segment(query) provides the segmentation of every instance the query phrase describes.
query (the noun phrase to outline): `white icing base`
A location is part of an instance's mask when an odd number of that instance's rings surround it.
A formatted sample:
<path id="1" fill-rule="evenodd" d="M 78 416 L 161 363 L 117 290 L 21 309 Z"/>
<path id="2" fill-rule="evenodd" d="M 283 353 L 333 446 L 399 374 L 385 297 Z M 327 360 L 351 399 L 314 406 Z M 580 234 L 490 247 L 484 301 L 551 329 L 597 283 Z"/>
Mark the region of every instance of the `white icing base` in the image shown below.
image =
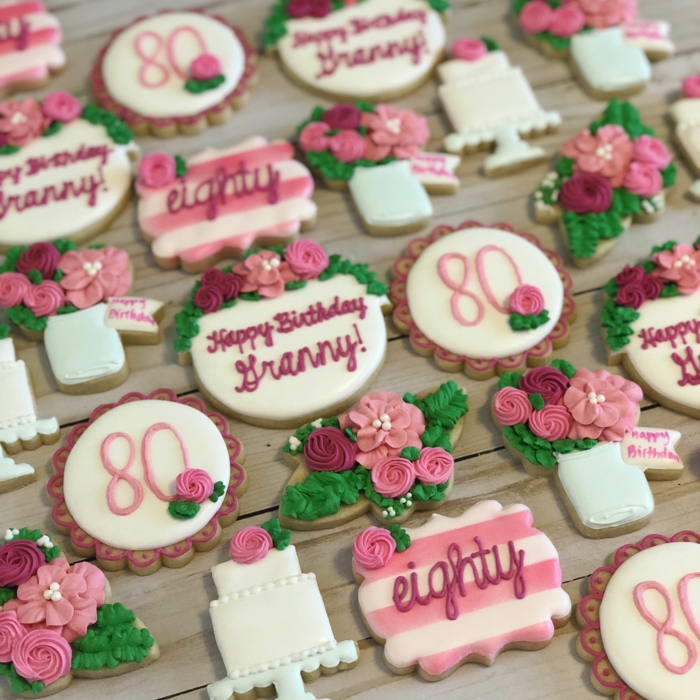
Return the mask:
<path id="1" fill-rule="evenodd" d="M 514 125 L 509 125 L 496 130 L 495 134 L 496 146 L 495 152 L 487 157 L 484 162 L 484 171 L 488 173 L 499 168 L 520 165 L 541 160 L 546 156 L 546 152 L 543 148 L 532 146 L 522 139 Z"/>
<path id="2" fill-rule="evenodd" d="M 38 435 L 54 435 L 59 429 L 59 425 L 56 417 L 42 420 L 36 420 L 11 427 L 0 429 L 0 443 L 11 444 L 21 440 L 26 442 L 32 440 Z"/>
<path id="3" fill-rule="evenodd" d="M 24 463 L 16 463 L 10 458 L 3 456 L 1 448 L 0 450 L 0 483 L 9 481 L 34 474 L 35 472 L 33 468 L 29 465 Z"/>

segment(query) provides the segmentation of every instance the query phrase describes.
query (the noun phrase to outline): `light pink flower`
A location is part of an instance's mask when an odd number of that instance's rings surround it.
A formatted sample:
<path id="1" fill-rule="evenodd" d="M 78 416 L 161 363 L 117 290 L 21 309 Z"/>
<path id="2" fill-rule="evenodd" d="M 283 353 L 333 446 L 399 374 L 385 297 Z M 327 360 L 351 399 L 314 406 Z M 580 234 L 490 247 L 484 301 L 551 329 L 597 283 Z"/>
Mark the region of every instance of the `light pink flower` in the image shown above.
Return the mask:
<path id="1" fill-rule="evenodd" d="M 632 161 L 623 181 L 623 187 L 629 191 L 644 198 L 652 197 L 659 193 L 663 187 L 663 180 L 658 167 L 652 164 L 642 162 Z"/>
<path id="2" fill-rule="evenodd" d="M 51 316 L 55 315 L 59 307 L 65 303 L 65 294 L 60 284 L 52 280 L 43 280 L 37 285 L 32 285 L 28 287 L 24 296 L 24 303 L 34 315 L 38 317 Z"/>
<path id="3" fill-rule="evenodd" d="M 399 159 L 411 158 L 428 140 L 430 135 L 427 120 L 422 116 L 410 110 L 402 110 L 390 105 L 377 105 L 375 113 L 363 112 L 360 124 L 368 129 L 370 139 L 377 147 L 377 152 L 385 153 L 382 158 L 392 155 Z M 381 158 L 370 158 L 377 161 Z"/>
<path id="4" fill-rule="evenodd" d="M 572 0 L 571 5 L 579 7 L 585 16 L 587 26 L 599 29 L 620 25 L 620 24 L 633 21 L 637 15 L 637 7 L 636 0 Z"/>
<path id="5" fill-rule="evenodd" d="M 4 137 L 5 145 L 20 147 L 39 137 L 49 125 L 50 121 L 44 114 L 41 106 L 36 100 L 30 99 L 19 101 L 11 100 L 0 104 L 0 136 Z"/>
<path id="6" fill-rule="evenodd" d="M 657 138 L 644 134 L 635 139 L 633 143 L 633 161 L 648 163 L 653 165 L 662 170 L 666 168 L 672 162 L 672 157 L 665 145 Z"/>
<path id="7" fill-rule="evenodd" d="M 311 151 L 317 151 L 321 152 L 327 150 L 330 145 L 330 138 L 325 134 L 332 129 L 326 122 L 309 122 L 302 130 L 299 136 L 299 145 L 302 151 L 306 152 Z"/>
<path id="8" fill-rule="evenodd" d="M 202 53 L 193 60 L 190 68 L 190 72 L 193 79 L 199 81 L 206 81 L 218 76 L 222 73 L 222 68 L 220 60 L 214 55 L 207 53 Z"/>
<path id="9" fill-rule="evenodd" d="M 42 102 L 42 110 L 44 115 L 51 121 L 58 121 L 64 123 L 68 123 L 73 121 L 81 115 L 83 109 L 82 105 L 78 99 L 68 92 L 56 91 L 46 96 Z"/>
<path id="10" fill-rule="evenodd" d="M 66 290 L 66 300 L 80 309 L 86 309 L 110 297 L 123 295 L 131 286 L 132 279 L 129 269 L 129 256 L 125 251 L 110 246 L 100 249 L 89 249 L 82 251 L 69 251 L 62 257 L 59 267 L 64 274 L 59 284 Z"/>
<path id="11" fill-rule="evenodd" d="M 694 74 L 688 76 L 683 80 L 682 89 L 683 96 L 687 98 L 700 98 L 700 74 Z"/>
<path id="12" fill-rule="evenodd" d="M 340 163 L 351 163 L 356 161 L 363 157 L 365 149 L 365 142 L 362 136 L 358 132 L 348 129 L 344 129 L 330 138 L 329 146 L 332 153 Z"/>
<path id="13" fill-rule="evenodd" d="M 581 10 L 574 5 L 570 4 L 558 8 L 554 10 L 549 24 L 548 31 L 555 36 L 563 38 L 568 38 L 578 33 L 585 25 L 585 16 Z"/>
<path id="14" fill-rule="evenodd" d="M 175 159 L 168 154 L 160 152 L 154 152 L 144 157 L 140 162 L 138 171 L 139 179 L 145 186 L 156 188 L 165 186 L 173 182 L 176 178 L 176 173 L 177 169 Z"/>
<path id="15" fill-rule="evenodd" d="M 681 294 L 690 294 L 700 288 L 700 252 L 695 250 L 690 244 L 678 244 L 670 251 L 662 251 L 652 255 L 652 261 L 658 266 L 651 274 L 663 280 L 676 283 Z"/>
<path id="16" fill-rule="evenodd" d="M 0 275 L 0 307 L 5 309 L 14 307 L 22 303 L 26 293 L 32 285 L 26 275 L 16 272 L 5 272 Z"/>
<path id="17" fill-rule="evenodd" d="M 244 293 L 258 292 L 262 297 L 273 298 L 282 294 L 287 282 L 296 281 L 300 278 L 295 275 L 288 263 L 282 261 L 278 254 L 268 250 L 261 250 L 260 252 L 250 255 L 241 263 L 235 265 L 233 272 L 241 277 L 244 283 L 240 291 Z"/>
<path id="18" fill-rule="evenodd" d="M 550 5 L 543 0 L 533 0 L 522 7 L 519 17 L 519 22 L 524 32 L 530 34 L 534 34 L 546 31 L 551 21 L 553 11 Z"/>
<path id="19" fill-rule="evenodd" d="M 292 270 L 300 279 L 305 280 L 315 279 L 329 266 L 329 258 L 327 252 L 317 243 L 309 239 L 299 239 L 288 246 L 285 252 L 285 258 Z"/>
<path id="20" fill-rule="evenodd" d="M 453 42 L 451 49 L 451 54 L 453 59 L 468 61 L 476 61 L 484 57 L 488 51 L 486 44 L 481 40 L 469 37 L 461 37 Z"/>

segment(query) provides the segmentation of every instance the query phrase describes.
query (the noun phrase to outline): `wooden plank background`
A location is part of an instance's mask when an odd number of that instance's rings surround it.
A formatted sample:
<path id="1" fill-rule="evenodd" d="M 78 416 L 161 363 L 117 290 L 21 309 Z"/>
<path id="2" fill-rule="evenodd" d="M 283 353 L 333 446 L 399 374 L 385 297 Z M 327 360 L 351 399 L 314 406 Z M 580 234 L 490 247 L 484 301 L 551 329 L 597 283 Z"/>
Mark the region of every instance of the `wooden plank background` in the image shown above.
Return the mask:
<path id="1" fill-rule="evenodd" d="M 572 526 L 552 481 L 530 477 L 505 451 L 486 409 L 496 381 L 480 382 L 442 372 L 430 361 L 417 357 L 389 322 L 389 357 L 373 389 L 414 392 L 453 377 L 468 390 L 470 408 L 466 428 L 455 454 L 457 461 L 455 488 L 441 512 L 454 516 L 483 498 L 526 503 L 534 512 L 536 525 L 549 535 L 560 552 L 566 588 L 575 604 L 581 597 L 588 577 L 618 546 L 656 531 L 668 535 L 685 528 L 700 529 L 700 438 L 695 421 L 645 401 L 641 424 L 683 431 L 679 449 L 687 467 L 680 481 L 652 483 L 657 508 L 651 526 L 632 536 L 602 541 L 586 540 Z M 116 598 L 135 610 L 159 640 L 163 657 L 147 670 L 104 681 L 76 681 L 62 696 L 77 700 L 109 697 L 127 700 L 206 700 L 205 685 L 226 675 L 212 633 L 207 604 L 216 596 L 209 569 L 227 558 L 227 543 L 237 528 L 262 522 L 274 514 L 290 472 L 280 453 L 290 431 L 264 430 L 231 420 L 231 429 L 245 444 L 251 487 L 242 500 L 242 519 L 225 533 L 224 544 L 180 570 L 164 569 L 145 579 L 126 572 L 108 575 Z M 588 668 L 575 654 L 576 624 L 560 629 L 548 649 L 538 652 L 508 651 L 490 668 L 470 664 L 438 684 L 390 674 L 360 617 L 351 569 L 351 548 L 354 536 L 372 522 L 368 516 L 327 533 L 293 533 L 303 571 L 316 571 L 337 640 L 356 639 L 361 647 L 360 663 L 355 670 L 322 679 L 308 688 L 317 696 L 343 700 L 438 698 L 445 700 L 516 698 L 520 700 L 580 700 L 599 697 L 588 681 Z M 562 254 L 572 274 L 579 313 L 570 345 L 556 354 L 579 366 L 598 368 L 606 363 L 598 322 L 603 284 L 627 262 L 647 254 L 653 244 L 672 239 L 691 243 L 700 233 L 700 209 L 685 194 L 691 179 L 687 165 L 679 162 L 679 180 L 664 216 L 654 224 L 634 226 L 605 260 L 585 271 L 572 269 L 557 231 L 534 224 L 530 196 L 549 167 L 544 165 L 514 176 L 491 181 L 479 173 L 484 154 L 468 157 L 458 170 L 462 186 L 457 196 L 435 198 L 435 223 L 457 224 L 471 218 L 487 223 L 505 222 L 538 235 L 543 244 Z M 192 370 L 177 366 L 172 319 L 195 280 L 184 272 L 159 270 L 140 234 L 133 203 L 97 241 L 126 248 L 136 266 L 135 292 L 168 301 L 165 344 L 126 350 L 132 372 L 126 384 L 106 394 L 74 398 L 59 393 L 50 371 L 44 349 L 13 334 L 19 354 L 33 373 L 41 416 L 57 415 L 65 433 L 100 404 L 116 400 L 125 393 L 167 387 L 182 395 L 196 393 Z M 89 99 L 88 71 L 110 32 L 147 11 L 197 6 L 225 16 L 257 41 L 272 0 L 205 1 L 201 0 L 47 0 L 63 24 L 69 68 L 50 85 Z M 494 37 L 516 65 L 522 65 L 544 108 L 560 110 L 564 121 L 560 132 L 536 141 L 553 154 L 562 142 L 587 125 L 604 105 L 590 100 L 573 79 L 566 64 L 546 59 L 521 42 L 509 16 L 509 0 L 456 0 L 448 24 L 448 36 L 483 35 Z M 260 132 L 271 138 L 288 137 L 319 101 L 284 78 L 274 60 L 260 58 L 260 80 L 247 107 L 226 124 L 195 137 L 138 140 L 145 154 L 155 149 L 192 156 L 208 145 L 223 147 Z M 685 74 L 700 71 L 700 3 L 696 0 L 640 0 L 642 17 L 669 19 L 678 51 L 674 58 L 654 65 L 652 83 L 635 101 L 644 118 L 668 144 L 671 133 L 666 114 Z M 348 195 L 319 188 L 314 196 L 320 217 L 310 236 L 333 252 L 370 264 L 382 279 L 411 237 L 376 239 L 362 231 Z M 40 476 L 36 484 L 0 497 L 1 529 L 24 525 L 53 532 L 45 486 L 51 471 L 52 446 L 17 456 L 33 465 Z M 398 103 L 427 115 L 433 137 L 428 147 L 439 149 L 448 125 L 437 100 L 435 83 L 431 82 Z M 0 699 L 11 697 L 7 684 L 1 683 Z M 418 513 L 409 524 L 418 526 L 427 517 Z"/>

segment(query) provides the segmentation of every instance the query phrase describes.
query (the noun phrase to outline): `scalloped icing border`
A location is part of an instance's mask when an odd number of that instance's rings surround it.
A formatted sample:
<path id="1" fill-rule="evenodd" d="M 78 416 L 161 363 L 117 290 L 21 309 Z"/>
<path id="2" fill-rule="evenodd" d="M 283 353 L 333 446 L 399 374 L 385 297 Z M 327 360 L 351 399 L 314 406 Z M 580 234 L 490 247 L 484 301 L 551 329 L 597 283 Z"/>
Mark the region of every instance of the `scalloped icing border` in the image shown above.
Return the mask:
<path id="1" fill-rule="evenodd" d="M 222 535 L 222 528 L 233 524 L 239 515 L 239 498 L 247 490 L 248 482 L 247 475 L 241 464 L 244 457 L 242 443 L 228 432 L 228 422 L 221 414 L 207 411 L 203 401 L 193 396 L 178 398 L 174 392 L 163 388 L 146 395 L 136 392 L 129 393 L 115 403 L 98 406 L 87 421 L 74 426 L 69 433 L 66 445 L 57 450 L 53 457 L 53 466 L 56 473 L 50 479 L 47 486 L 48 496 L 56 503 L 51 513 L 54 523 L 60 532 L 70 536 L 71 546 L 78 555 L 88 552 L 90 556 L 95 556 L 100 567 L 109 571 L 120 570 L 128 566 L 130 570 L 139 575 L 149 575 L 164 566 L 174 568 L 186 565 L 194 556 L 194 551 L 209 551 L 217 545 Z M 210 418 L 219 430 L 228 447 L 231 467 L 231 477 L 226 495 L 219 510 L 208 524 L 198 532 L 185 540 L 152 550 L 128 550 L 113 548 L 105 545 L 82 529 L 74 519 L 67 508 L 63 494 L 63 477 L 65 464 L 72 449 L 80 437 L 94 421 L 113 408 L 130 402 L 151 399 L 176 402 L 200 411 Z M 157 564 L 153 571 L 142 571 Z M 188 557 L 184 564 L 180 563 L 183 557 Z"/>
<path id="2" fill-rule="evenodd" d="M 576 305 L 571 293 L 572 283 L 571 276 L 564 270 L 562 258 L 554 251 L 544 248 L 534 235 L 515 231 L 510 225 L 503 223 L 486 226 L 471 219 L 455 227 L 446 224 L 434 228 L 427 238 L 415 238 L 409 244 L 406 253 L 395 261 L 391 269 L 392 281 L 389 294 L 395 306 L 393 317 L 394 324 L 401 333 L 408 333 L 411 345 L 416 353 L 424 357 L 434 357 L 439 366 L 447 371 L 456 372 L 462 371 L 472 379 L 484 380 L 510 372 L 523 370 L 527 367 L 543 366 L 550 361 L 553 350 L 563 347 L 568 343 L 570 326 L 576 319 Z M 559 274 L 563 285 L 564 298 L 561 316 L 549 336 L 526 352 L 511 357 L 486 360 L 457 355 L 434 343 L 420 331 L 411 316 L 405 291 L 408 274 L 420 255 L 428 246 L 449 234 L 467 229 L 480 227 L 500 229 L 520 236 L 543 252 L 554 266 Z"/>

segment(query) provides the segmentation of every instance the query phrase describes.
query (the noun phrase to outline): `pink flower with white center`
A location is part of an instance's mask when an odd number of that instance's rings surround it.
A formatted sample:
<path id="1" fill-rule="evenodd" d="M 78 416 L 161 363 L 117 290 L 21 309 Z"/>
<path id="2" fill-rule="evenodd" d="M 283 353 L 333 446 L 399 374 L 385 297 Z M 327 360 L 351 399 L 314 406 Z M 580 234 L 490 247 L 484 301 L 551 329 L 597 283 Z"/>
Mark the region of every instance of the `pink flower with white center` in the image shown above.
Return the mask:
<path id="1" fill-rule="evenodd" d="M 241 263 L 235 265 L 233 272 L 243 279 L 243 285 L 240 292 L 247 293 L 258 292 L 262 297 L 273 298 L 282 294 L 287 282 L 295 281 L 300 279 L 292 270 L 288 263 L 284 262 L 278 254 L 268 250 L 261 250 L 260 252 L 250 255 Z"/>
<path id="2" fill-rule="evenodd" d="M 700 252 L 695 250 L 690 244 L 678 244 L 670 251 L 662 251 L 652 255 L 652 261 L 658 266 L 651 274 L 663 280 L 676 283 L 681 294 L 690 294 L 700 288 Z"/>
<path id="3" fill-rule="evenodd" d="M 410 110 L 402 110 L 390 105 L 377 105 L 375 113 L 363 112 L 361 119 L 361 125 L 367 128 L 369 138 L 377 148 L 373 153 L 372 160 L 378 160 L 392 155 L 400 160 L 412 157 L 428 140 L 430 135 L 426 118 Z"/>

